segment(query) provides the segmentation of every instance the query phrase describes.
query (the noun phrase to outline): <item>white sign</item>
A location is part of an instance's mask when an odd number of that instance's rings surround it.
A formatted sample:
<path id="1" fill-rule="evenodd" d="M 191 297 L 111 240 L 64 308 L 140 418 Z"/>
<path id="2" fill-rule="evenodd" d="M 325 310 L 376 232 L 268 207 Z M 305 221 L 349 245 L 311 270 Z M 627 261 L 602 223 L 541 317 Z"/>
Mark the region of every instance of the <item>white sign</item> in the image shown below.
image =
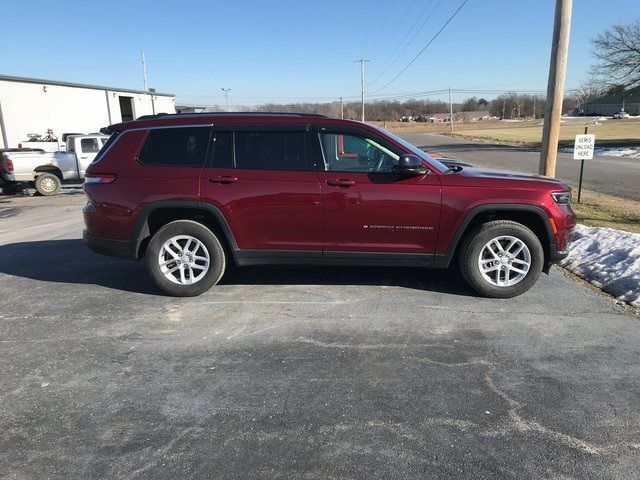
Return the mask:
<path id="1" fill-rule="evenodd" d="M 574 153 L 573 158 L 577 160 L 588 160 L 593 159 L 594 148 L 595 142 L 595 134 L 580 134 L 575 136 Z"/>

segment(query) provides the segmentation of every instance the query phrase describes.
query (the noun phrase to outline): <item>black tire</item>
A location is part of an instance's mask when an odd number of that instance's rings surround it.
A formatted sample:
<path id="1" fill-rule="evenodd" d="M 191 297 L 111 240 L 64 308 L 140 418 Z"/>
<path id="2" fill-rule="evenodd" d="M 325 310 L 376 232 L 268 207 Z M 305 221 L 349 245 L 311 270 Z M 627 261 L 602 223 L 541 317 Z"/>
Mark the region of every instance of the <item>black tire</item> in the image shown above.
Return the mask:
<path id="1" fill-rule="evenodd" d="M 207 227 L 195 221 L 189 220 L 177 220 L 169 223 L 160 228 L 152 237 L 147 247 L 145 259 L 149 273 L 158 287 L 163 291 L 171 296 L 184 297 L 197 296 L 208 290 L 218 282 L 224 274 L 226 263 L 226 259 L 223 247 L 215 234 Z M 209 267 L 203 277 L 192 284 L 184 285 L 172 282 L 161 270 L 159 259 L 161 250 L 166 242 L 173 237 L 187 235 L 203 243 L 210 257 Z"/>
<path id="2" fill-rule="evenodd" d="M 58 193 L 61 187 L 61 181 L 56 175 L 49 173 L 42 173 L 37 176 L 34 182 L 35 188 L 37 192 L 41 195 L 46 196 L 54 195 Z"/>
<path id="3" fill-rule="evenodd" d="M 544 251 L 539 239 L 530 229 L 523 225 L 513 221 L 500 220 L 485 223 L 466 235 L 459 251 L 459 267 L 464 278 L 473 289 L 485 296 L 493 298 L 511 298 L 519 295 L 530 289 L 538 280 L 544 264 Z M 478 262 L 486 244 L 491 240 L 502 236 L 515 237 L 527 246 L 530 256 L 530 266 L 525 276 L 516 284 L 509 286 L 496 285 L 487 280 L 480 270 Z M 497 275 L 491 272 L 490 276 Z M 495 266 L 500 266 L 498 261 Z"/>

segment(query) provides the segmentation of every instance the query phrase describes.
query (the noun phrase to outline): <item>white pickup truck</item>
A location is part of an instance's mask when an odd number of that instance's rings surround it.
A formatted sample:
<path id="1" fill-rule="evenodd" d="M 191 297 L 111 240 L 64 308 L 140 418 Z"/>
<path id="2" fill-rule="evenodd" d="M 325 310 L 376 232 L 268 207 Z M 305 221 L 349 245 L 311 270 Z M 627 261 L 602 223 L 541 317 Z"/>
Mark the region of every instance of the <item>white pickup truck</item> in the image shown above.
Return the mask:
<path id="1" fill-rule="evenodd" d="M 62 183 L 81 182 L 84 178 L 85 171 L 109 137 L 102 134 L 92 134 L 88 135 L 73 135 L 66 138 L 66 152 L 20 151 L 2 152 L 0 160 L 0 176 L 4 182 L 10 186 L 30 184 L 42 195 L 54 195 L 60 190 Z"/>

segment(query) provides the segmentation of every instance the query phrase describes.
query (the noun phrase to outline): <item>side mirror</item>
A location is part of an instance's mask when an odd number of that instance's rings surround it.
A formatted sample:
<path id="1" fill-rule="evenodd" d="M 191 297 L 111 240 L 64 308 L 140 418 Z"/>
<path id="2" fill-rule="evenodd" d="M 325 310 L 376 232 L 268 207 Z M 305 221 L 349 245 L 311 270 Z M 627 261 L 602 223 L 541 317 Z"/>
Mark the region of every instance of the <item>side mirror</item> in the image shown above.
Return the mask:
<path id="1" fill-rule="evenodd" d="M 398 163 L 395 167 L 394 170 L 398 173 L 405 175 L 417 176 L 420 175 L 425 175 L 428 173 L 428 169 L 424 166 L 421 158 L 415 155 L 409 154 L 405 154 L 400 156 Z"/>

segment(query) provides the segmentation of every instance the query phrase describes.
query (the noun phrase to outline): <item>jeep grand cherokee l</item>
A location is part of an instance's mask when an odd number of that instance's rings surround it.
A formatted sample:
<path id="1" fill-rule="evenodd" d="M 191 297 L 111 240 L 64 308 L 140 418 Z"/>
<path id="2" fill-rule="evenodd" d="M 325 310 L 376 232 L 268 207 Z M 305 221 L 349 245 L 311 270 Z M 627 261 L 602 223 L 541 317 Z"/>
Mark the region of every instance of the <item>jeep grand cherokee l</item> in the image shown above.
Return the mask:
<path id="1" fill-rule="evenodd" d="M 570 206 L 571 188 L 562 182 L 543 177 L 457 166 L 447 167 L 417 148 L 386 131 L 364 123 L 303 114 L 214 114 L 157 115 L 111 126 L 102 130 L 112 136 L 86 172 L 85 243 L 96 252 L 137 260 L 145 259 L 150 274 L 160 289 L 173 296 L 194 296 L 205 292 L 219 281 L 228 265 L 288 264 L 446 267 L 456 262 L 464 278 L 477 292 L 490 297 L 509 298 L 527 291 L 550 265 L 563 257 L 575 218 Z"/>

